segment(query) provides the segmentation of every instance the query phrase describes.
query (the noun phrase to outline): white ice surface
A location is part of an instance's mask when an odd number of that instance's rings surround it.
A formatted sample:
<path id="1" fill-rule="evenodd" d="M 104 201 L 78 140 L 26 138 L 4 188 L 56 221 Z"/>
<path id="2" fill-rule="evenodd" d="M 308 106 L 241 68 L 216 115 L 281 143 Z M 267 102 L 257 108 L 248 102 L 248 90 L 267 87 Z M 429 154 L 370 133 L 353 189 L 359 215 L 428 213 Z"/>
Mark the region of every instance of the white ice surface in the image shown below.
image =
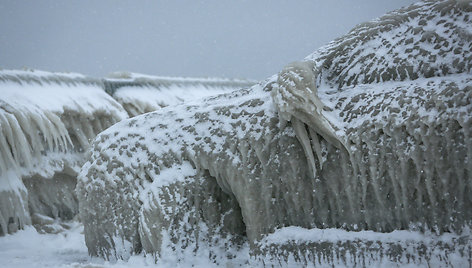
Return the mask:
<path id="1" fill-rule="evenodd" d="M 74 223 L 71 229 L 58 234 L 39 234 L 34 227 L 30 226 L 25 227 L 25 229 L 11 235 L 0 237 L 0 267 L 5 268 L 62 267 L 100 268 L 151 267 L 218 267 L 209 260 L 208 256 L 201 254 L 196 256 L 192 255 L 185 257 L 185 262 L 177 263 L 173 255 L 168 254 L 156 264 L 152 255 L 145 256 L 142 254 L 133 256 L 127 261 L 119 261 L 115 263 L 111 263 L 99 258 L 93 258 L 89 257 L 82 232 L 84 226 L 78 223 Z M 243 263 L 243 267 L 250 267 L 244 263 L 249 259 L 248 249 L 241 251 L 243 255 L 236 259 L 233 259 L 231 264 L 226 267 L 238 266 Z"/>
<path id="2" fill-rule="evenodd" d="M 34 227 L 30 226 L 25 227 L 25 230 L 18 231 L 17 233 L 0 237 L 0 267 L 65 267 L 76 267 L 75 264 L 80 264 L 91 263 L 84 240 L 82 233 L 81 235 L 82 226 L 76 224 L 68 231 L 58 234 L 39 234 Z"/>
<path id="3" fill-rule="evenodd" d="M 28 226 L 23 230 L 11 235 L 0 237 L 0 267 L 4 268 L 57 267 L 97 268 L 154 267 L 218 267 L 203 253 L 196 256 L 190 253 L 182 262 L 177 262 L 172 253 L 167 254 L 156 264 L 153 256 L 133 255 L 127 262 L 123 261 L 111 263 L 98 258 L 92 258 L 88 256 L 87 249 L 84 241 L 83 226 L 78 223 L 73 223 L 71 229 L 58 234 L 39 234 L 32 226 Z M 447 242 L 457 237 L 450 234 L 438 236 L 433 235 L 429 236 L 420 233 L 409 231 L 397 231 L 390 233 L 378 233 L 370 231 L 350 232 L 338 229 L 306 229 L 292 226 L 280 229 L 262 240 L 266 243 L 283 243 L 290 240 L 305 241 L 326 241 L 330 242 L 362 240 L 369 241 L 397 242 L 402 241 L 406 243 L 441 241 Z M 226 264 L 226 267 L 263 267 L 262 263 L 248 257 L 249 248 L 239 250 L 240 255 Z M 380 262 L 383 267 L 396 267 L 399 265 L 386 260 Z M 274 264 L 277 268 L 279 263 L 273 263 L 268 259 L 264 259 L 265 264 Z M 300 267 L 295 263 L 289 263 L 287 267 Z M 319 267 L 332 267 L 327 264 Z M 417 267 L 412 264 L 407 267 Z"/>
<path id="4" fill-rule="evenodd" d="M 449 233 L 445 233 L 441 235 L 437 235 L 429 233 L 427 234 L 418 232 L 403 230 L 398 230 L 388 233 L 383 233 L 371 231 L 358 231 L 358 232 L 332 228 L 322 229 L 310 229 L 294 226 L 289 226 L 277 230 L 273 233 L 265 237 L 260 243 L 273 244 L 282 244 L 291 241 L 297 241 L 298 243 L 321 242 L 330 242 L 335 243 L 340 242 L 361 240 L 362 241 L 381 241 L 385 243 L 429 243 L 440 241 L 446 243 L 453 243 L 451 242 L 459 236 Z M 466 236 L 470 236 L 470 230 L 465 230 L 462 235 Z"/>

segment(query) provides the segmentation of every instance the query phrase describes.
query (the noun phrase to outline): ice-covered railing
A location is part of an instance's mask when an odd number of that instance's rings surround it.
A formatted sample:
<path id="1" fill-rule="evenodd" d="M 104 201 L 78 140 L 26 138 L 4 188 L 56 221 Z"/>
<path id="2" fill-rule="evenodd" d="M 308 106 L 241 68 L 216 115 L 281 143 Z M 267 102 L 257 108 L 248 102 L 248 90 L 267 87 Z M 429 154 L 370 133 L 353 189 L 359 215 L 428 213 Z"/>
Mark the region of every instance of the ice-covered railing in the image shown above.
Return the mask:
<path id="1" fill-rule="evenodd" d="M 345 245 L 354 256 L 356 243 L 331 241 L 327 244 L 292 240 L 289 231 L 285 239 L 272 244 L 266 237 L 276 230 L 291 226 L 317 230 L 335 228 L 347 232 L 376 232 L 380 241 L 367 240 L 357 244 L 363 247 L 362 256 L 367 263 L 428 264 L 432 259 L 442 265 L 451 264 L 470 265 L 471 238 L 468 231 L 472 223 L 472 151 L 471 124 L 472 104 L 471 58 L 464 47 L 470 47 L 471 1 L 426 1 L 396 11 L 360 27 L 322 48 L 303 61 L 289 65 L 277 75 L 253 87 L 186 104 L 171 107 L 121 122 L 99 135 L 93 144 L 90 158 L 81 171 L 78 190 L 85 235 L 90 254 L 112 259 L 123 258 L 142 250 L 155 255 L 157 260 L 170 256 L 188 256 L 187 252 L 208 252 L 217 262 L 226 261 L 225 249 L 235 250 L 247 240 L 256 256 L 264 260 L 266 256 L 282 262 L 295 257 L 302 263 L 322 260 L 322 264 L 333 264 L 332 254 L 321 253 L 321 259 L 309 255 L 319 253 L 313 247 L 341 252 Z M 413 236 L 420 234 L 429 237 L 423 241 L 409 240 L 407 247 L 402 239 L 393 241 L 386 233 L 404 230 Z M 435 60 L 423 54 L 423 50 L 434 52 Z M 454 255 L 443 254 L 449 248 Z M 430 25 L 438 25 L 437 31 Z"/>
<path id="2" fill-rule="evenodd" d="M 10 233 L 30 222 L 29 214 L 40 213 L 55 217 L 75 214 L 77 210 L 77 201 L 73 192 L 75 183 L 69 186 L 70 176 L 74 180 L 78 170 L 84 161 L 84 153 L 91 141 L 99 132 L 128 116 L 121 106 L 102 89 L 101 81 L 85 77 L 79 74 L 53 73 L 38 71 L 22 71 L 0 70 L 0 200 L 0 234 Z M 49 186 L 41 186 L 44 182 Z M 50 180 L 43 180 L 39 178 L 46 178 Z"/>
<path id="3" fill-rule="evenodd" d="M 131 117 L 148 112 L 154 111 L 165 106 L 174 105 L 189 100 L 193 100 L 234 90 L 251 86 L 256 83 L 255 81 L 238 79 L 208 78 L 197 78 L 175 77 L 154 76 L 124 72 L 111 73 L 107 78 L 106 77 L 103 81 L 106 92 L 113 96 L 126 110 Z"/>

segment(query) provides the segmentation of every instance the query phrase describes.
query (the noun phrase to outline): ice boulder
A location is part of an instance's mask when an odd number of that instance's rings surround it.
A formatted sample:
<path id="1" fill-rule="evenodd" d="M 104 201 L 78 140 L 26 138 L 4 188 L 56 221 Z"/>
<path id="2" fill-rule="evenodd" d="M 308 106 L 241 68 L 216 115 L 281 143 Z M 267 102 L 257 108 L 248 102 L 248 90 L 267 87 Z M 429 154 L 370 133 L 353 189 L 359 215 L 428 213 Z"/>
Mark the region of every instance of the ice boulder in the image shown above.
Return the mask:
<path id="1" fill-rule="evenodd" d="M 232 257 L 223 252 L 232 252 L 247 242 L 256 258 L 275 260 L 276 264 L 293 260 L 300 264 L 358 264 L 357 259 L 368 265 L 381 265 L 385 263 L 411 264 L 470 265 L 472 205 L 472 145 L 471 130 L 472 112 L 471 1 L 425 1 L 394 11 L 368 23 L 359 25 L 346 35 L 319 49 L 303 61 L 290 64 L 278 74 L 252 87 L 197 101 L 168 107 L 121 122 L 101 133 L 93 142 L 89 159 L 80 172 L 77 190 L 87 246 L 90 254 L 108 259 L 125 258 L 140 250 L 155 255 L 157 260 L 173 255 L 183 258 L 192 254 L 206 254 L 218 263 Z M 324 229 L 354 237 L 353 239 L 319 241 L 318 231 Z M 314 240 L 296 239 L 284 228 L 299 228 L 294 237 L 305 233 Z M 415 239 L 393 238 L 401 230 Z"/>

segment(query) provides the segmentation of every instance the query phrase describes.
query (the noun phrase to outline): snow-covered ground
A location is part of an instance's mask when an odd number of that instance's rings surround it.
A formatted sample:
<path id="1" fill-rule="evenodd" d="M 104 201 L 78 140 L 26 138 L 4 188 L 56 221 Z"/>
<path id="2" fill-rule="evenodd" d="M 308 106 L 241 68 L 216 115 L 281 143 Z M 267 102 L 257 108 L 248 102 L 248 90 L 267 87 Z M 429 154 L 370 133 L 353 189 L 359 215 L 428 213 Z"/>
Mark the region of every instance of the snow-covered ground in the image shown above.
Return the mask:
<path id="1" fill-rule="evenodd" d="M 28 226 L 14 234 L 0 237 L 0 267 L 87 267 L 84 265 L 95 265 L 93 261 L 88 256 L 87 250 L 82 232 L 83 226 L 75 222 L 68 231 L 57 234 L 39 234 L 34 227 Z"/>
<path id="2" fill-rule="evenodd" d="M 70 228 L 58 234 L 39 234 L 34 227 L 30 226 L 14 234 L 0 237 L 0 267 L 4 268 L 57 267 L 95 268 L 152 267 L 262 267 L 266 266 L 271 267 L 301 267 L 302 264 L 289 258 L 288 262 L 282 264 L 267 257 L 255 259 L 249 256 L 249 250 L 247 246 L 239 250 L 239 254 L 233 259 L 224 264 L 216 265 L 204 253 L 195 255 L 191 254 L 185 257 L 184 261 L 178 262 L 173 254 L 164 254 L 157 264 L 151 255 L 146 256 L 143 254 L 131 256 L 129 260 L 112 263 L 99 258 L 93 258 L 88 255 L 83 233 L 83 225 L 77 222 L 71 222 L 67 224 Z M 292 241 L 305 242 L 319 241 L 324 242 L 342 242 L 359 240 L 364 241 L 381 241 L 385 243 L 403 243 L 413 245 L 417 242 L 424 242 L 431 243 L 440 241 L 447 243 L 459 238 L 451 234 L 435 235 L 431 234 L 427 235 L 412 231 L 396 231 L 389 233 L 379 233 L 368 231 L 350 232 L 338 229 L 306 229 L 298 227 L 287 227 L 278 230 L 265 238 L 263 242 L 267 244 L 281 244 Z M 453 249 L 449 254 L 447 263 L 455 267 L 464 267 L 471 263 L 467 258 L 459 256 Z M 310 263 L 307 267 L 345 267 L 356 266 L 348 260 L 347 264 L 342 262 L 328 263 Z M 381 258 L 375 262 L 374 266 L 383 267 L 398 267 L 399 263 L 393 262 L 387 258 Z M 412 262 L 413 263 L 402 263 L 402 267 L 427 267 L 427 263 L 420 264 Z M 443 267 L 444 262 L 431 260 L 431 267 Z M 468 229 L 462 235 L 462 239 L 471 235 Z"/>
<path id="3" fill-rule="evenodd" d="M 88 255 L 83 233 L 83 225 L 77 222 L 69 222 L 70 229 L 57 234 L 39 234 L 34 227 L 30 226 L 13 234 L 0 237 L 0 268 L 7 268 L 57 267 L 105 268 L 108 267 L 116 268 L 129 267 L 221 267 L 212 262 L 206 255 L 202 254 L 195 256 L 194 255 L 186 257 L 184 262 L 177 262 L 174 256 L 170 255 L 163 256 L 156 265 L 154 256 L 141 254 L 133 256 L 127 261 L 120 260 L 114 263 L 111 263 L 100 258 L 93 258 Z M 226 267 L 250 267 L 259 266 L 253 261 L 249 263 L 249 247 L 240 250 L 240 255 L 226 264 Z"/>

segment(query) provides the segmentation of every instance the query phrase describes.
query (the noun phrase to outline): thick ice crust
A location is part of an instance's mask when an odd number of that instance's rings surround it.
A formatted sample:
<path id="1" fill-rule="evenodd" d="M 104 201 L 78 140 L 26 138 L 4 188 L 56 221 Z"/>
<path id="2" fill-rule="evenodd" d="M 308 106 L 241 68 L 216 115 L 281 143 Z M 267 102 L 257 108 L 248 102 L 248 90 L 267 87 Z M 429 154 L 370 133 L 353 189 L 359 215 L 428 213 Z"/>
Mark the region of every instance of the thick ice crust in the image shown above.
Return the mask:
<path id="1" fill-rule="evenodd" d="M 170 107 L 121 122 L 99 135 L 93 144 L 89 161 L 84 165 L 79 177 L 78 190 L 81 217 L 84 221 L 86 241 L 90 254 L 112 259 L 124 258 L 139 250 L 158 254 L 171 249 L 179 254 L 186 248 L 212 247 L 211 236 L 221 228 L 220 235 L 234 237 L 242 235 L 239 229 L 244 224 L 247 238 L 255 253 L 260 246 L 257 241 L 278 228 L 289 226 L 309 228 L 337 228 L 350 231 L 363 230 L 386 232 L 397 230 L 440 233 L 463 233 L 470 227 L 472 218 L 472 159 L 471 116 L 472 112 L 471 57 L 462 47 L 470 47 L 469 21 L 471 13 L 471 1 L 427 1 L 396 11 L 370 23 L 359 26 L 349 34 L 324 47 L 302 62 L 290 64 L 279 74 L 256 86 L 194 103 Z M 214 215 L 227 211 L 228 206 L 222 204 L 230 204 L 234 227 Z M 434 244 L 426 245 L 434 258 L 442 258 L 441 252 Z M 459 258 L 468 258 L 470 240 L 465 240 L 464 251 L 459 250 Z M 428 37 L 430 24 L 443 26 L 433 37 Z M 433 62 L 422 51 L 427 48 L 438 54 Z M 210 190 L 201 184 L 218 186 L 225 195 L 213 198 L 221 190 Z M 208 196 L 209 204 L 200 205 L 200 196 Z M 296 244 L 283 249 L 293 253 L 299 249 Z M 443 46 L 435 48 L 441 38 L 447 39 Z M 195 238 L 197 233 L 208 239 Z M 235 213 L 239 206 L 241 218 Z M 189 199 L 188 191 L 196 196 Z M 210 229 L 200 228 L 201 223 Z"/>
<path id="2" fill-rule="evenodd" d="M 217 219 L 216 215 L 222 211 L 208 208 L 221 206 L 215 201 L 206 207 L 195 205 L 196 201 L 188 201 L 184 190 L 189 188 L 194 195 L 204 195 L 211 201 L 214 192 L 190 185 L 192 180 L 198 185 L 204 180 L 216 181 L 219 188 L 226 193 L 224 201 L 232 203 L 232 195 L 237 202 L 232 207 L 241 209 L 241 217 L 233 220 L 244 226 L 250 243 L 280 227 L 293 225 L 309 228 L 343 228 L 349 230 L 393 231 L 398 229 L 431 230 L 438 232 L 460 232 L 464 226 L 470 226 L 471 212 L 469 164 L 468 158 L 470 138 L 459 122 L 465 122 L 455 111 L 471 108 L 452 109 L 451 115 L 442 110 L 433 122 L 419 120 L 408 125 L 392 120 L 373 124 L 368 120 L 349 135 L 350 154 L 333 146 L 316 133 L 322 161 L 314 159 L 316 167 L 320 170 L 314 178 L 301 144 L 305 137 L 309 145 L 315 140 L 304 136 L 297 136 L 290 123 L 282 127 L 272 106 L 268 91 L 271 87 L 269 82 L 265 88 L 256 87 L 206 100 L 202 104 L 172 107 L 122 122 L 100 134 L 92 147 L 91 159 L 83 168 L 78 187 L 81 209 L 80 214 L 85 223 L 85 234 L 90 253 L 108 258 L 125 257 L 144 246 L 146 252 L 159 252 L 164 247 L 177 247 L 171 241 L 192 240 L 190 233 L 201 223 L 230 229 L 230 233 L 241 234 Z M 178 168 L 183 162 L 190 171 L 183 174 Z M 439 93 L 451 88 L 446 82 L 444 87 L 438 86 Z M 167 245 L 163 245 L 163 236 L 171 237 Z M 203 214 L 211 214 L 210 220 L 203 220 Z M 462 85 L 459 92 L 470 94 Z M 409 132 L 407 127 L 422 130 Z M 179 226 L 189 226 L 175 232 Z M 457 97 L 455 105 L 463 99 Z M 183 220 L 181 213 L 189 215 Z M 406 138 L 411 144 L 403 143 Z"/>
<path id="3" fill-rule="evenodd" d="M 56 74 L 38 71 L 0 71 L 0 198 L 5 201 L 0 202 L 0 224 L 3 229 L 3 234 L 12 232 L 6 225 L 17 226 L 13 229 L 21 228 L 26 224 L 31 224 L 30 212 L 43 214 L 52 217 L 71 218 L 78 212 L 78 204 L 75 194 L 76 174 L 85 161 L 84 153 L 88 148 L 91 140 L 102 130 L 127 117 L 123 108 L 102 89 L 100 82 L 77 74 Z"/>
<path id="4" fill-rule="evenodd" d="M 448 234 L 441 235 L 425 234 L 409 231 L 395 231 L 391 233 L 376 233 L 371 231 L 349 232 L 338 229 L 305 229 L 297 227 L 287 227 L 276 231 L 258 242 L 259 247 L 252 253 L 258 262 L 270 267 L 285 267 L 293 265 L 299 266 L 318 267 L 338 266 L 357 267 L 427 266 L 434 267 L 466 267 L 472 264 L 471 256 L 472 252 L 470 232 L 461 236 Z"/>
<path id="5" fill-rule="evenodd" d="M 115 74 L 112 78 L 96 79 L 73 73 L 53 73 L 35 70 L 0 70 L 0 186 L 4 184 L 5 191 L 0 192 L 9 201 L 2 204 L 16 203 L 0 209 L 3 217 L 2 227 L 7 228 L 9 219 L 13 219 L 17 228 L 29 223 L 29 212 L 55 218 L 71 219 L 78 211 L 78 205 L 74 190 L 78 171 L 85 161 L 84 153 L 89 147 L 90 143 L 98 133 L 115 123 L 125 118 L 154 110 L 190 99 L 195 99 L 231 90 L 244 85 L 253 85 L 252 81 L 211 78 L 177 78 L 148 76 L 137 74 Z M 22 187 L 22 193 L 11 190 L 6 175 L 9 171 L 15 173 L 10 179 L 18 180 L 15 185 L 25 184 L 27 188 Z M 25 206 L 20 204 L 23 199 L 27 201 Z M 5 234 L 8 229 L 1 229 Z"/>

